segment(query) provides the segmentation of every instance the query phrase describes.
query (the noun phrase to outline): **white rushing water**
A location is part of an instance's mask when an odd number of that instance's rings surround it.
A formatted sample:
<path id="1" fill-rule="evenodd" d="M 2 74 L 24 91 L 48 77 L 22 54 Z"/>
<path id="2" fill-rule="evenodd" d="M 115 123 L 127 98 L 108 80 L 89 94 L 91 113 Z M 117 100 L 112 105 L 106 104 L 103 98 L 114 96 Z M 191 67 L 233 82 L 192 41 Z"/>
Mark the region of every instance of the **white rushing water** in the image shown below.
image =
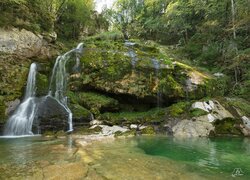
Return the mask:
<path id="1" fill-rule="evenodd" d="M 8 120 L 4 132 L 5 137 L 21 137 L 33 135 L 32 128 L 34 120 L 36 116 L 39 103 L 38 99 L 36 97 L 36 83 L 37 65 L 33 62 L 30 67 L 24 99 L 18 107 L 12 116 Z M 68 61 L 73 59 L 75 61 L 75 65 L 72 69 L 75 71 L 79 69 L 80 63 L 80 57 L 83 51 L 83 43 L 80 43 L 77 47 L 69 51 L 63 55 L 58 57 L 54 65 L 49 87 L 49 91 L 47 96 L 54 98 L 64 108 L 68 114 L 68 122 L 69 126 L 68 131 L 73 131 L 72 114 L 71 110 L 67 107 L 67 98 L 65 94 L 67 86 L 67 76 L 68 78 L 67 66 Z"/>
<path id="2" fill-rule="evenodd" d="M 68 116 L 69 132 L 73 131 L 72 117 L 72 113 L 70 109 L 68 108 L 67 103 L 67 98 L 65 95 L 65 93 L 67 85 L 67 78 L 68 74 L 67 71 L 66 66 L 68 62 L 71 58 L 75 58 L 76 63 L 73 69 L 75 69 L 79 68 L 80 64 L 80 55 L 82 54 L 83 50 L 83 43 L 80 43 L 76 48 L 71 50 L 67 52 L 63 55 L 58 57 L 54 66 L 50 82 L 49 91 L 48 96 L 50 96 L 54 98 L 58 101 L 58 103 L 62 105 L 68 113 Z"/>
<path id="3" fill-rule="evenodd" d="M 36 111 L 37 107 L 37 105 L 35 101 L 36 89 L 36 79 L 37 67 L 35 63 L 32 63 L 30 67 L 25 94 L 24 100 L 23 101 L 18 107 L 14 113 L 8 120 L 6 126 L 5 125 L 4 135 L 11 136 L 29 135 L 33 135 L 32 130 L 32 126 Z"/>

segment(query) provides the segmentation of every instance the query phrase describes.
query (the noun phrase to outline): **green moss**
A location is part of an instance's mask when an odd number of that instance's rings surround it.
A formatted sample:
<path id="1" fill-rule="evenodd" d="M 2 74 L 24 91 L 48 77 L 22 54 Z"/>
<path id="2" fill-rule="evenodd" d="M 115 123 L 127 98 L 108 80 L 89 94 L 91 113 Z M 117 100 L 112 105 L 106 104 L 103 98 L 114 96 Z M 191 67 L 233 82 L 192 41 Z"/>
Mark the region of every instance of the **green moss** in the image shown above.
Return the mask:
<path id="1" fill-rule="evenodd" d="M 105 113 L 100 115 L 99 119 L 105 120 L 113 124 L 130 123 L 128 124 L 134 123 L 138 123 L 142 124 L 148 122 L 146 123 L 155 122 L 159 122 L 163 121 L 165 115 L 166 109 L 164 108 L 156 108 L 148 111 L 142 112 L 129 112 L 111 113 Z"/>
<path id="2" fill-rule="evenodd" d="M 100 114 L 100 111 L 104 111 L 107 110 L 112 111 L 117 110 L 118 106 L 118 101 L 112 98 L 108 97 L 107 96 L 96 93 L 90 92 L 79 92 L 81 93 L 77 93 L 78 101 L 79 104 L 89 109 L 90 109 L 91 112 L 95 114 Z"/>
<path id="3" fill-rule="evenodd" d="M 247 101 L 243 99 L 239 98 L 234 98 L 232 99 L 228 99 L 228 101 L 227 101 L 229 105 L 234 107 L 238 110 L 240 111 L 240 115 L 243 116 L 250 116 L 250 102 Z"/>
<path id="4" fill-rule="evenodd" d="M 90 129 L 87 127 L 76 127 L 73 133 L 76 134 L 84 135 L 95 134 L 101 132 L 102 128 L 98 126 L 94 127 L 96 128 Z"/>
<path id="5" fill-rule="evenodd" d="M 0 61 L 0 95 L 4 96 L 4 99 L 7 103 L 7 101 L 11 101 L 21 97 L 25 86 L 29 70 L 28 68 L 29 64 L 29 62 L 28 61 L 18 60 L 18 63 L 13 63 L 13 61 L 16 62 L 12 57 L 8 56 L 1 56 L 0 54 L 0 59 L 4 59 L 4 61 Z"/>
<path id="6" fill-rule="evenodd" d="M 181 102 L 174 104 L 168 108 L 168 111 L 170 115 L 174 117 L 178 117 L 188 112 L 191 104 L 190 102 Z"/>
<path id="7" fill-rule="evenodd" d="M 100 41 L 115 40 L 113 41 L 119 40 L 123 40 L 124 38 L 122 32 L 118 31 L 113 31 L 109 32 L 106 32 L 98 34 L 94 36 L 92 36 L 85 38 L 86 43 L 87 42 Z"/>
<path id="8" fill-rule="evenodd" d="M 125 132 L 121 132 L 119 131 L 115 133 L 115 137 L 124 136 L 126 137 L 131 136 L 135 136 L 136 134 L 136 130 L 132 129 L 134 130 L 127 131 Z"/>
<path id="9" fill-rule="evenodd" d="M 77 104 L 69 104 L 69 108 L 70 108 L 73 114 L 73 118 L 80 119 L 89 119 L 91 115 L 90 111 L 81 106 Z"/>
<path id="10" fill-rule="evenodd" d="M 72 104 L 78 104 L 78 100 L 79 100 L 75 92 L 69 91 L 67 91 L 66 95 L 68 98 L 69 103 Z"/>
<path id="11" fill-rule="evenodd" d="M 206 115 L 209 113 L 201 109 L 194 109 L 190 111 L 192 117 L 197 117 L 201 116 Z"/>
<path id="12" fill-rule="evenodd" d="M 214 122 L 215 130 L 215 135 L 242 135 L 242 133 L 239 128 L 237 128 L 241 122 L 240 120 L 229 118 L 225 118 L 227 119 L 219 120 L 218 120 Z"/>
<path id="13" fill-rule="evenodd" d="M 2 96 L 0 96 L 0 123 L 3 122 L 5 122 L 6 117 L 5 112 L 6 107 L 5 106 L 4 101 L 4 97 Z"/>
<path id="14" fill-rule="evenodd" d="M 48 90 L 48 79 L 46 75 L 39 73 L 37 75 L 37 79 L 36 84 L 37 88 L 36 92 L 38 96 L 42 96 L 47 94 Z"/>
<path id="15" fill-rule="evenodd" d="M 154 127 L 150 126 L 147 126 L 147 127 L 141 130 L 142 135 L 143 134 L 152 135 L 156 134 L 155 129 L 154 131 Z"/>
<path id="16" fill-rule="evenodd" d="M 171 75 L 167 75 L 166 77 L 161 79 L 160 82 L 159 87 L 162 91 L 162 93 L 168 95 L 168 97 L 184 97 L 184 90 L 181 84 L 176 81 Z"/>

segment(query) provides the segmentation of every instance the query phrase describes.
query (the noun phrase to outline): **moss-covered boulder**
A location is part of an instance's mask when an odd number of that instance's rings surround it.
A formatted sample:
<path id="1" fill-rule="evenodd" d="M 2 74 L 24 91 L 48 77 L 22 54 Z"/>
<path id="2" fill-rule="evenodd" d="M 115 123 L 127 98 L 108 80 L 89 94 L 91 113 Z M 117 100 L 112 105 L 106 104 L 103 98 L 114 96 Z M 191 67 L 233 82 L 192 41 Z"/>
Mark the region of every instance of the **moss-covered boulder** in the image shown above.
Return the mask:
<path id="1" fill-rule="evenodd" d="M 89 111 L 95 115 L 99 115 L 102 112 L 108 111 L 112 112 L 113 111 L 117 111 L 119 108 L 119 104 L 117 100 L 113 98 L 103 95 L 99 93 L 93 92 L 75 92 L 69 91 L 68 90 L 67 95 L 71 104 L 78 104 L 83 107 L 84 107 L 89 110 Z"/>
<path id="2" fill-rule="evenodd" d="M 243 135 L 241 130 L 240 129 L 240 125 L 242 121 L 238 119 L 228 118 L 226 118 L 222 120 L 216 120 L 218 121 L 214 122 L 215 130 L 214 129 L 215 135 L 220 136 L 230 135 L 230 136 L 232 135 L 241 136 Z"/>
<path id="3" fill-rule="evenodd" d="M 87 48 L 81 60 L 83 67 L 83 72 L 80 78 L 82 82 L 79 86 L 82 88 L 89 88 L 119 95 L 130 95 L 142 99 L 150 99 L 156 103 L 156 99 L 161 95 L 161 100 L 167 104 L 170 100 L 183 99 L 187 96 L 192 99 L 200 98 L 210 93 L 213 89 L 210 83 L 214 80 L 208 75 L 198 71 L 192 67 L 174 60 L 169 57 L 168 55 L 161 51 L 159 47 L 145 44 L 141 42 L 137 43 L 132 46 L 128 46 L 122 42 L 101 41 L 97 41 L 86 43 Z"/>
<path id="4" fill-rule="evenodd" d="M 36 94 L 38 96 L 43 96 L 47 94 L 48 94 L 48 85 L 49 87 L 48 81 L 48 77 L 46 75 L 39 73 L 38 73 L 36 77 L 37 78 L 36 81 L 36 87 L 37 85 Z"/>
<path id="5" fill-rule="evenodd" d="M 69 108 L 71 109 L 73 116 L 73 118 L 76 122 L 81 121 L 87 121 L 85 120 L 90 121 L 92 117 L 92 116 L 90 111 L 83 107 L 78 104 L 69 104 Z"/>
<path id="6" fill-rule="evenodd" d="M 98 93 L 90 92 L 80 92 L 82 93 L 78 93 L 77 96 L 79 99 L 79 104 L 80 104 L 87 108 L 92 112 L 95 114 L 99 114 L 101 112 L 109 111 L 113 111 L 118 110 L 118 101 L 114 99 Z"/>

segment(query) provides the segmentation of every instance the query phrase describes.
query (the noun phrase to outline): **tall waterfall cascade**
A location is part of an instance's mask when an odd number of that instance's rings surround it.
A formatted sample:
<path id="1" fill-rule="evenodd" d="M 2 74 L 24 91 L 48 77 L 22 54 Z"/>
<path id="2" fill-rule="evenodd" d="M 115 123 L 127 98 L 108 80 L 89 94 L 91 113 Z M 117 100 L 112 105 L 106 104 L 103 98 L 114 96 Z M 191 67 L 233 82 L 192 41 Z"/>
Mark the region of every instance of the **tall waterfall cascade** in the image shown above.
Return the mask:
<path id="1" fill-rule="evenodd" d="M 9 136 L 33 135 L 32 128 L 34 120 L 35 120 L 39 103 L 39 98 L 36 97 L 36 83 L 37 65 L 33 62 L 30 67 L 26 88 L 25 94 L 24 98 L 22 102 L 15 111 L 13 115 L 9 118 L 5 127 L 4 135 Z M 67 86 L 67 79 L 68 75 L 67 68 L 67 63 L 72 59 L 76 61 L 75 66 L 72 68 L 75 70 L 79 68 L 80 64 L 80 57 L 83 51 L 83 43 L 80 43 L 77 47 L 69 51 L 63 55 L 58 57 L 53 68 L 52 75 L 50 81 L 49 89 L 47 97 L 52 97 L 65 109 L 68 114 L 68 131 L 73 131 L 72 114 L 71 110 L 67 107 L 67 98 L 65 94 Z"/>
<path id="2" fill-rule="evenodd" d="M 14 113 L 9 119 L 6 125 L 4 132 L 4 134 L 9 136 L 20 135 L 33 135 L 32 131 L 32 127 L 33 121 L 35 117 L 37 107 L 35 95 L 36 95 L 36 83 L 37 65 L 33 62 L 30 67 L 27 83 L 24 100 L 23 101 L 18 107 Z"/>
<path id="3" fill-rule="evenodd" d="M 58 101 L 58 103 L 62 105 L 68 113 L 69 132 L 74 130 L 73 129 L 72 118 L 72 113 L 70 109 L 68 108 L 67 103 L 67 98 L 64 93 L 65 93 L 67 86 L 67 75 L 66 65 L 69 60 L 74 56 L 76 63 L 73 69 L 75 69 L 79 68 L 80 64 L 80 55 L 82 54 L 83 50 L 83 43 L 81 43 L 75 48 L 68 52 L 63 55 L 58 57 L 55 64 L 53 68 L 52 75 L 50 81 L 48 96 L 50 96 L 54 98 Z"/>

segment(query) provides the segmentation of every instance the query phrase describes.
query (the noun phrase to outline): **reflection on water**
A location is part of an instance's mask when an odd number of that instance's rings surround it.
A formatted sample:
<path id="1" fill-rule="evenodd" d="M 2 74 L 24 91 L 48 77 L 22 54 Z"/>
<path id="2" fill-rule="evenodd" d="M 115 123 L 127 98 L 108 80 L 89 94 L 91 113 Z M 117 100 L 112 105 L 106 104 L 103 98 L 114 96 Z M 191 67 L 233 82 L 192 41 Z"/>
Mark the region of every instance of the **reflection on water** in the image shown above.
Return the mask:
<path id="1" fill-rule="evenodd" d="M 83 148 L 76 148 L 73 138 L 70 136 L 63 139 L 58 139 L 39 137 L 32 137 L 13 139 L 0 139 L 0 179 L 7 179 L 11 178 L 18 179 L 106 179 L 127 179 L 131 180 L 160 179 L 232 179 L 232 172 L 239 172 L 244 175 L 236 178 L 241 179 L 250 179 L 250 139 L 230 138 L 215 138 L 209 139 L 205 138 L 189 139 L 181 139 L 161 137 L 145 137 L 123 138 L 112 141 L 102 141 Z"/>
<path id="2" fill-rule="evenodd" d="M 212 139 L 204 138 L 183 139 L 171 138 L 159 138 L 150 137 L 146 138 L 138 138 L 138 147 L 143 150 L 146 154 L 151 155 L 163 157 L 176 161 L 180 161 L 181 162 L 189 165 L 187 170 L 208 173 L 222 173 L 229 174 L 233 172 L 235 168 L 240 168 L 244 173 L 244 177 L 250 177 L 250 153 L 249 149 L 250 145 L 250 139 L 236 138 L 210 138 Z"/>
<path id="3" fill-rule="evenodd" d="M 0 138 L 0 179 L 7 179 L 11 178 L 22 179 L 26 179 L 28 176 L 32 179 L 42 179 L 47 176 L 61 177 L 57 175 L 62 169 L 65 173 L 67 171 L 66 166 L 70 165 L 75 166 L 75 163 L 79 161 L 79 157 L 75 153 L 77 149 L 73 146 L 73 142 L 72 138 L 59 139 L 39 137 L 10 138 Z M 54 176 L 50 174 L 54 172 Z M 49 170 L 52 169 L 52 171 Z"/>

